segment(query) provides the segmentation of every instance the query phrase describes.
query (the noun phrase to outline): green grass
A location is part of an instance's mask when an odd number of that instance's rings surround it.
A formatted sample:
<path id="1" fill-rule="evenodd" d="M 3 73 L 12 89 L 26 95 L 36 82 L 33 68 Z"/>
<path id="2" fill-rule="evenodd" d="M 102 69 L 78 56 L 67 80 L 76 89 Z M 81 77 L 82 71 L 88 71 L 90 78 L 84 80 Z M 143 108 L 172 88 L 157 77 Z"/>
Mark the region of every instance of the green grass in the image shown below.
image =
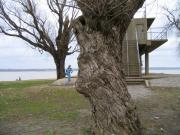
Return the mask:
<path id="1" fill-rule="evenodd" d="M 72 128 L 71 124 L 76 121 L 78 124 L 82 116 L 80 113 L 80 109 L 88 109 L 88 104 L 86 100 L 72 88 L 63 88 L 48 86 L 52 81 L 37 81 L 33 81 L 11 82 L 1 82 L 0 85 L 0 122 L 11 123 L 16 123 L 20 121 L 26 124 L 28 123 L 29 128 L 28 126 L 27 130 L 35 127 L 40 124 L 46 124 L 51 127 L 49 129 L 43 128 L 40 134 L 35 132 L 37 131 L 32 132 L 32 135 L 60 135 L 68 135 L 68 132 L 78 132 L 74 131 L 64 129 L 64 124 L 60 124 L 63 123 L 67 124 Z M 84 128 L 78 128 L 80 129 L 77 131 L 83 133 L 79 135 L 84 135 L 83 132 Z M 54 125 L 58 120 L 58 123 L 54 126 L 58 129 L 52 129 L 51 124 Z M 20 125 L 23 127 L 25 124 Z M 87 124 L 83 124 L 83 126 Z M 62 128 L 59 126 L 63 126 Z"/>
<path id="2" fill-rule="evenodd" d="M 9 82 L 0 82 L 0 89 L 8 89 L 6 88 L 13 89 L 20 89 L 33 86 L 37 86 L 43 84 L 49 84 L 53 82 L 55 80 L 26 80 L 28 81 L 23 81 Z"/>
<path id="3" fill-rule="evenodd" d="M 20 118 L 18 117 L 25 118 L 29 116 L 29 115 L 33 115 L 33 117 L 42 117 L 46 115 L 51 119 L 73 119 L 79 114 L 75 111 L 82 108 L 85 108 L 87 104 L 81 96 L 75 91 L 71 89 L 52 89 L 46 88 L 36 93 L 29 93 L 26 89 L 20 90 L 12 90 L 14 89 L 6 90 L 1 90 L 0 104 L 0 108 L 4 108 L 0 110 L 0 119 L 13 120 Z"/>
<path id="4" fill-rule="evenodd" d="M 78 114 L 80 114 L 76 111 L 72 111 L 68 112 L 67 111 L 65 112 L 58 112 L 51 115 L 48 117 L 52 120 L 76 120 L 74 119 L 78 118 Z"/>

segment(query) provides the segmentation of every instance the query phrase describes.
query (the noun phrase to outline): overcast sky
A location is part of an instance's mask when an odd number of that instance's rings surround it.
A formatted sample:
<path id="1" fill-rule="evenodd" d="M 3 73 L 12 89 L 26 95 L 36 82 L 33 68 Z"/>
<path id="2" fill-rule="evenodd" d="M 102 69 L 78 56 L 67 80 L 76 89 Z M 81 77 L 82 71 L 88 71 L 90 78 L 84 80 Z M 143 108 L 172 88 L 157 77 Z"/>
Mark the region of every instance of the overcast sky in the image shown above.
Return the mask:
<path id="1" fill-rule="evenodd" d="M 0 34 L 0 69 L 14 69 L 45 68 L 55 68 L 55 66 L 52 57 L 46 53 L 40 54 L 37 50 L 33 49 L 30 47 L 23 41 L 19 39 L 10 37 L 4 36 Z M 154 51 L 150 54 L 150 66 L 153 67 L 180 67 L 180 56 L 178 56 L 177 46 L 178 42 L 178 40 L 175 35 L 170 32 L 169 35 L 169 41 Z M 165 20 L 163 15 L 162 14 L 162 10 L 158 7 L 163 5 L 170 5 L 172 9 L 174 6 L 175 8 L 175 0 L 160 0 L 156 2 L 153 4 L 148 4 L 148 3 L 152 3 L 148 0 L 147 3 L 148 5 L 147 10 L 147 17 L 156 17 L 156 19 L 152 27 L 161 27 L 165 24 Z M 77 53 L 67 57 L 66 62 L 66 66 L 70 64 L 71 64 L 73 68 L 77 68 L 77 58 L 78 54 Z"/>

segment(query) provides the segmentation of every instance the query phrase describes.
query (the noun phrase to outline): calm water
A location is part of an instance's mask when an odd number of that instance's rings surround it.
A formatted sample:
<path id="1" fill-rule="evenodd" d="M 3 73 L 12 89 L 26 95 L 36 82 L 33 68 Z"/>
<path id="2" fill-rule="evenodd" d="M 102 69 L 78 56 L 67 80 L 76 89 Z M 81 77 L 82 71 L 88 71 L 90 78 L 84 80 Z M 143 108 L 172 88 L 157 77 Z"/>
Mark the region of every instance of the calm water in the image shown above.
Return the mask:
<path id="1" fill-rule="evenodd" d="M 0 81 L 14 81 L 20 77 L 23 80 L 39 79 L 56 79 L 56 71 L 52 71 L 53 70 L 49 71 L 0 71 Z M 77 75 L 77 71 L 76 70 L 72 73 L 72 77 L 73 76 Z"/>
<path id="2" fill-rule="evenodd" d="M 0 71 L 0 81 L 13 81 L 19 78 L 19 77 L 23 80 L 40 79 L 55 79 L 56 77 L 56 71 L 52 70 L 49 71 L 47 70 L 45 71 Z M 158 73 L 175 74 L 180 74 L 180 68 L 150 68 L 150 72 L 153 73 Z M 77 75 L 77 70 L 74 70 L 73 74 L 72 74 L 73 76 Z"/>
<path id="3" fill-rule="evenodd" d="M 180 74 L 180 68 L 179 67 L 175 68 L 177 67 L 173 68 L 175 67 L 171 68 L 173 67 L 152 67 L 154 68 L 150 68 L 150 73 L 158 73 L 171 74 Z M 144 68 L 143 71 L 144 73 Z"/>

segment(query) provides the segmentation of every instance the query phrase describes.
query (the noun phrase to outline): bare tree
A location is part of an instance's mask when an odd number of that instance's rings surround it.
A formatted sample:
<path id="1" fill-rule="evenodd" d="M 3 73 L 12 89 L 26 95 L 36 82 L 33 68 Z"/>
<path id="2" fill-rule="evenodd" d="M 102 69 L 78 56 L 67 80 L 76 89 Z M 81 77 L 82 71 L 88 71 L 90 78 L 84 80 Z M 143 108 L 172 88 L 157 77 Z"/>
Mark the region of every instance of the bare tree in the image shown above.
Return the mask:
<path id="1" fill-rule="evenodd" d="M 180 2 L 177 1 L 177 7 L 176 7 L 172 10 L 167 7 L 163 7 L 163 8 L 165 11 L 165 16 L 167 17 L 168 21 L 166 27 L 167 30 L 176 30 L 177 32 L 177 37 L 180 37 Z M 180 55 L 180 42 L 178 41 L 179 43 L 177 48 L 178 52 L 178 55 Z"/>
<path id="2" fill-rule="evenodd" d="M 143 4 L 145 0 L 76 0 L 77 4 L 80 8 L 83 14 L 82 16 L 75 20 L 74 25 L 74 32 L 76 36 L 78 43 L 80 47 L 80 55 L 78 59 L 78 63 L 80 71 L 79 77 L 76 83 L 76 87 L 77 91 L 85 96 L 90 102 L 92 110 L 92 116 L 94 120 L 94 128 L 93 133 L 97 135 L 142 135 L 141 125 L 138 117 L 136 107 L 133 102 L 129 93 L 128 94 L 127 86 L 125 80 L 125 76 L 123 71 L 122 56 L 122 44 L 123 38 L 130 23 L 133 17 L 136 12 Z"/>
<path id="3" fill-rule="evenodd" d="M 163 8 L 166 12 L 166 14 L 165 14 L 169 22 L 167 25 L 168 30 L 170 27 L 170 29 L 175 27 L 178 31 L 179 33 L 180 31 L 180 4 L 179 6 L 180 2 L 177 2 L 177 4 L 178 6 L 173 10 L 168 9 L 167 7 L 163 7 Z"/>
<path id="4" fill-rule="evenodd" d="M 41 0 L 36 1 L 34 0 L 0 0 L 0 32 L 5 35 L 19 38 L 25 41 L 34 48 L 38 48 L 40 52 L 46 51 L 53 57 L 56 67 L 57 75 L 57 79 L 63 78 L 65 76 L 64 69 L 66 56 L 71 54 L 78 50 L 76 47 L 74 49 L 67 45 L 74 41 L 74 39 L 72 32 L 72 20 L 77 16 L 78 12 L 74 7 L 74 2 L 69 0 L 45 0 L 47 1 Z M 70 7 L 65 5 L 72 5 Z"/>

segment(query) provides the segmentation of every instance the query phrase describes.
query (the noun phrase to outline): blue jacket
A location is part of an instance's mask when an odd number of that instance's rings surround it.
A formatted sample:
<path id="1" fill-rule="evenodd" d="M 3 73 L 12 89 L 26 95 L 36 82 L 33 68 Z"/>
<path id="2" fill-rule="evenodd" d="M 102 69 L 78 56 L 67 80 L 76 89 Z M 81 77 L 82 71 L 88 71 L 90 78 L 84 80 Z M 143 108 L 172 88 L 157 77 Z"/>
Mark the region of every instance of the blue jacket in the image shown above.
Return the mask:
<path id="1" fill-rule="evenodd" d="M 73 72 L 72 68 L 67 68 L 65 72 L 66 72 L 67 75 L 71 74 Z"/>

